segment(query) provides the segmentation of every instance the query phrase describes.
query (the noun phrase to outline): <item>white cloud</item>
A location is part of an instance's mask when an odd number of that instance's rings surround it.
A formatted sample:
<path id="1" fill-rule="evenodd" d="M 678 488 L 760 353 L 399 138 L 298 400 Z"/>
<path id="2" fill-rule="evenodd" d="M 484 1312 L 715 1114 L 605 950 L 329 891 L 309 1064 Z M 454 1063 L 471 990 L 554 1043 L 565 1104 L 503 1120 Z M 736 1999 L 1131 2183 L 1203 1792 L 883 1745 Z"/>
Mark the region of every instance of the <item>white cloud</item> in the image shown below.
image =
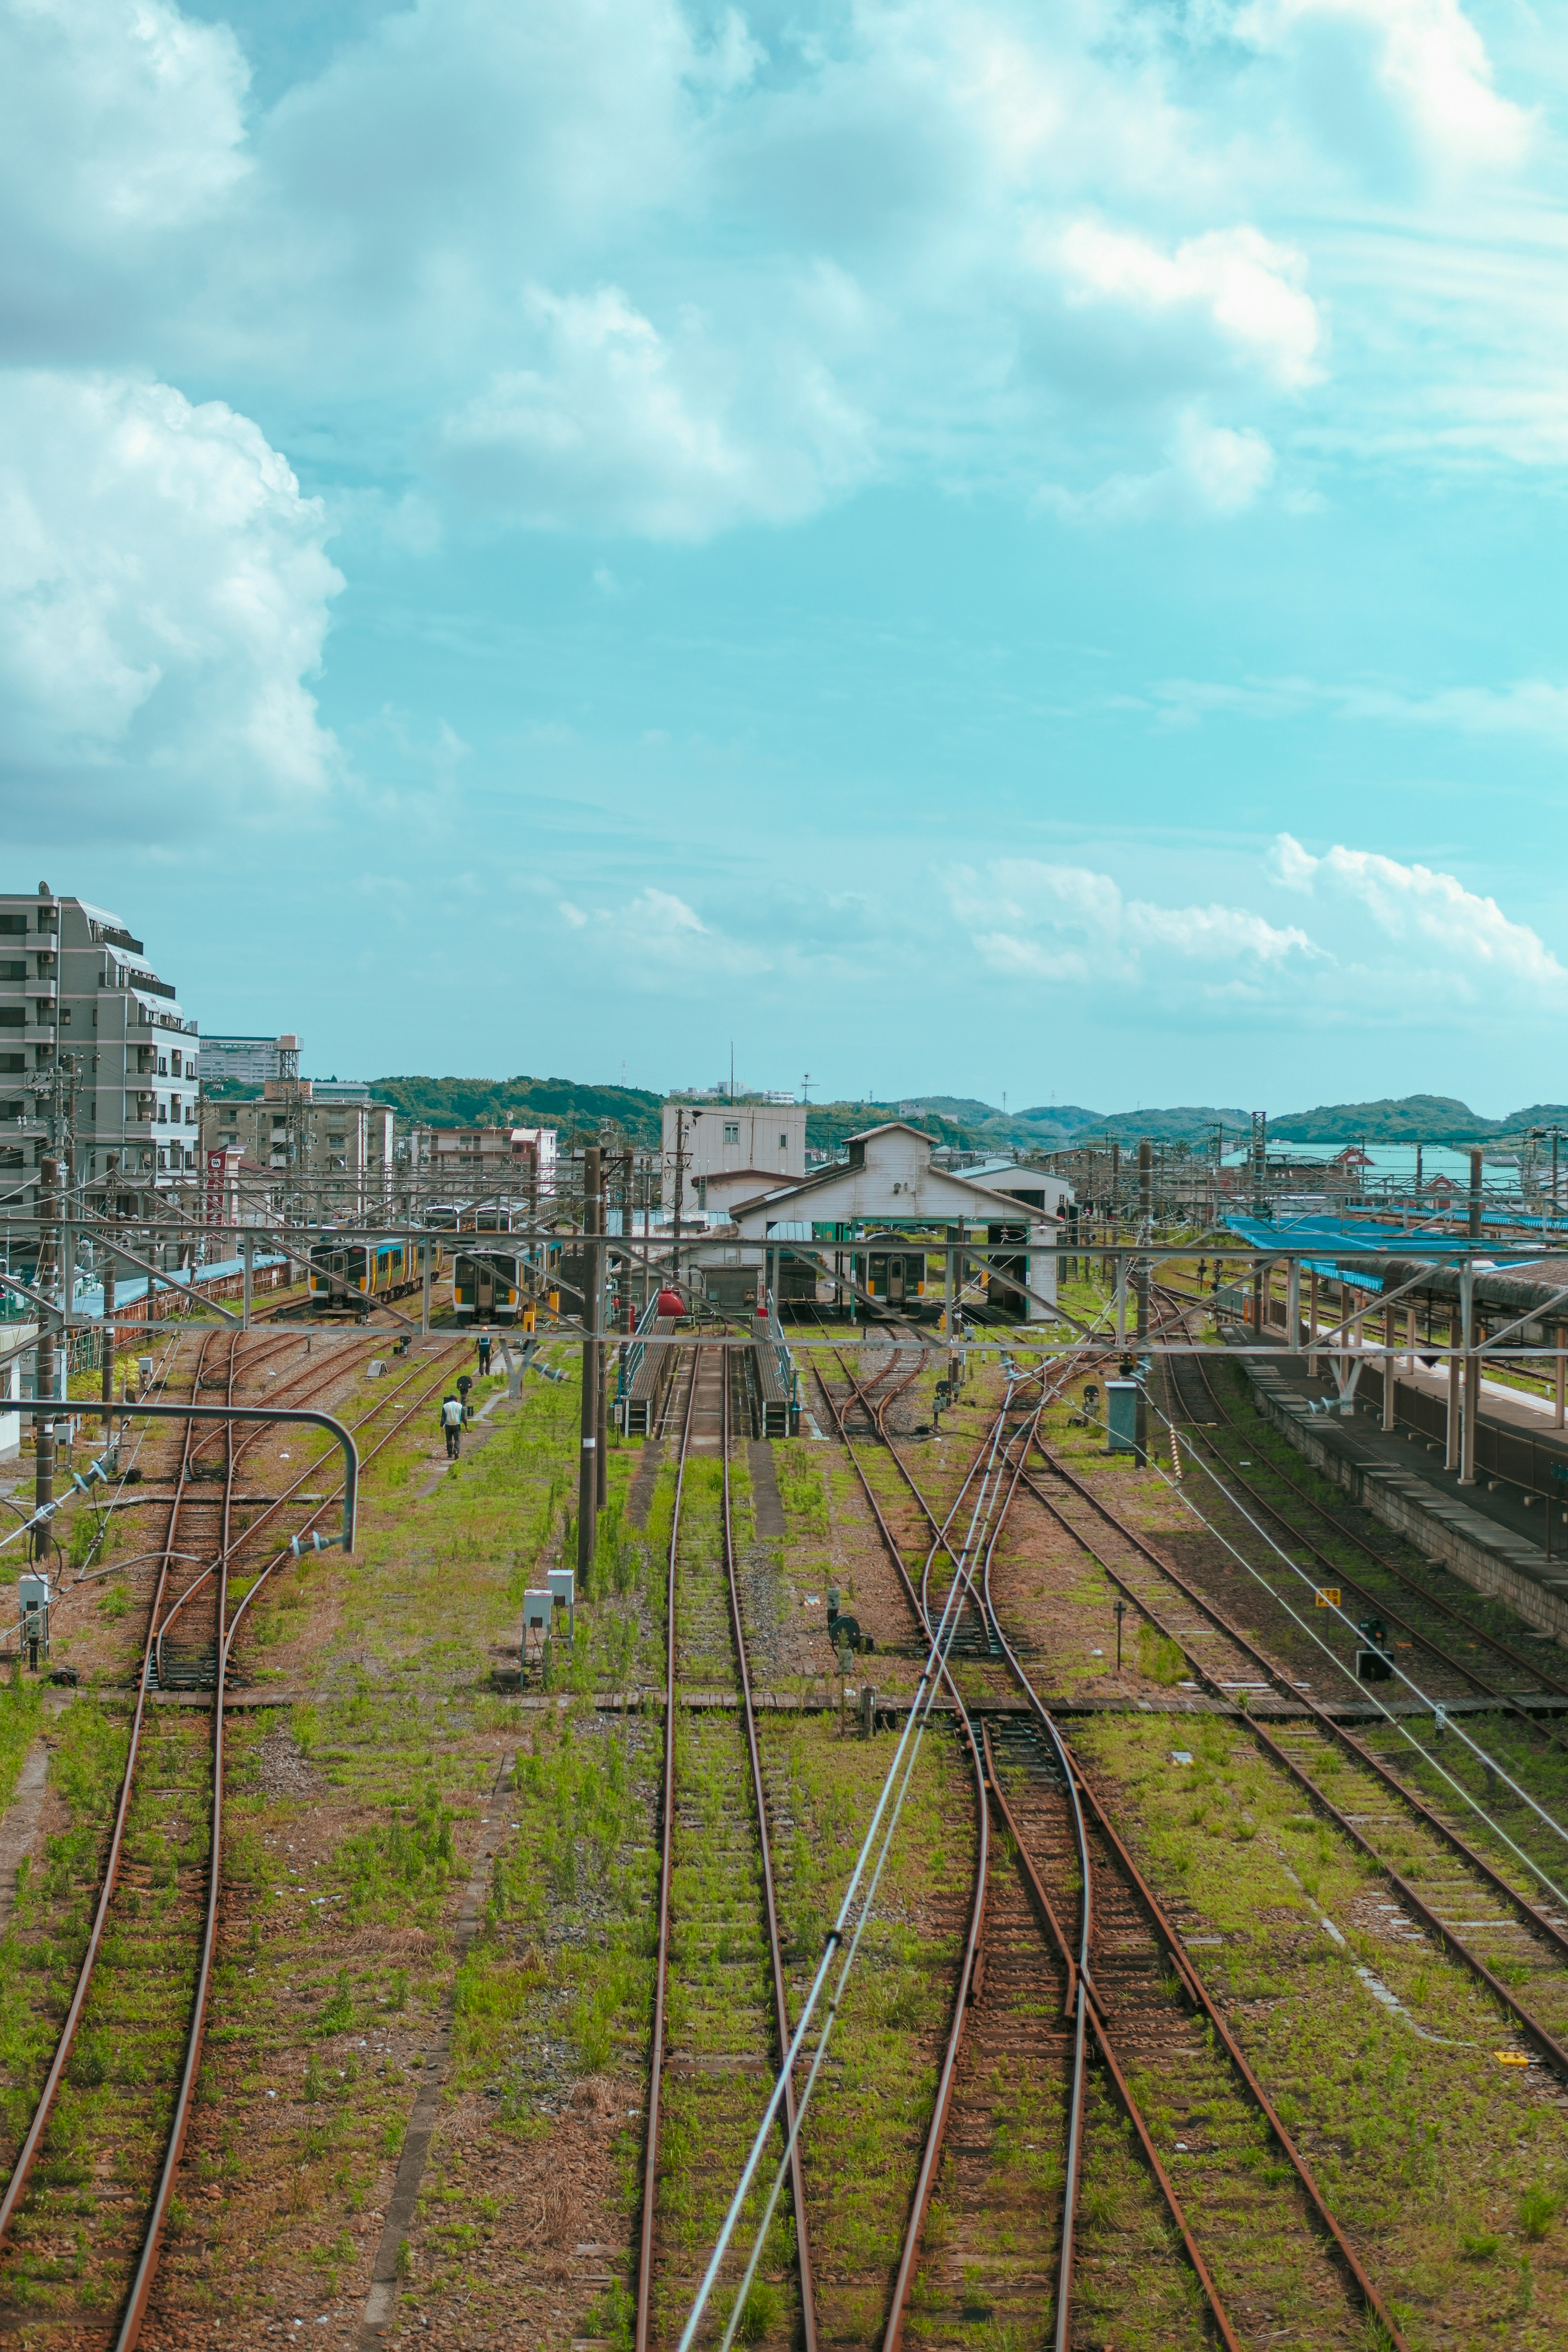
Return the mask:
<path id="1" fill-rule="evenodd" d="M 558 297 L 535 289 L 528 304 L 543 344 L 543 365 L 502 374 L 445 424 L 439 446 L 445 477 L 492 512 L 498 507 L 537 528 L 629 531 L 654 538 L 701 540 L 737 521 L 798 520 L 867 469 L 867 434 L 825 373 L 807 363 L 791 379 L 782 369 L 770 388 L 770 399 L 791 413 L 758 432 L 755 404 L 742 404 L 729 356 L 711 351 L 695 321 L 674 345 L 613 286 L 591 295 Z M 752 404 L 751 431 L 732 415 L 737 407 Z"/>
<path id="2" fill-rule="evenodd" d="M 331 597 L 343 583 L 324 552 L 325 516 L 319 501 L 302 499 L 291 471 L 253 423 L 216 402 L 193 406 L 169 385 L 16 372 L 0 375 L 0 698 L 10 776 L 51 779 L 59 793 L 127 826 L 271 809 L 281 796 L 297 808 L 319 793 L 333 770 L 337 749 L 302 681 L 319 668 Z M 126 775 L 158 781 L 157 809 L 125 799 Z"/>
<path id="3" fill-rule="evenodd" d="M 1273 854 L 1275 877 L 1294 891 L 1353 908 L 1359 921 L 1370 920 L 1383 939 L 1470 985 L 1492 988 L 1503 1002 L 1516 992 L 1528 1000 L 1540 992 L 1556 999 L 1568 985 L 1568 971 L 1533 929 L 1505 916 L 1494 898 L 1471 892 L 1452 874 L 1338 845 L 1316 857 L 1287 833 L 1280 836 Z"/>
<path id="4" fill-rule="evenodd" d="M 561 900 L 558 910 L 570 929 L 591 931 L 599 961 L 634 980 L 639 990 L 699 994 L 723 980 L 758 975 L 770 968 L 766 951 L 706 925 L 694 908 L 676 893 L 649 884 L 622 905 L 584 910 L 572 902 Z"/>
<path id="5" fill-rule="evenodd" d="M 1260 0 L 1242 12 L 1238 29 L 1260 47 L 1286 58 L 1323 133 L 1334 143 L 1365 155 L 1385 145 L 1392 131 L 1402 131 L 1438 172 L 1511 166 L 1523 158 L 1531 139 L 1531 115 L 1497 93 L 1484 39 L 1456 0 Z M 1388 118 L 1377 121 L 1377 100 Z"/>
<path id="6" fill-rule="evenodd" d="M 1275 478 L 1276 456 L 1269 442 L 1257 431 L 1212 425 L 1193 410 L 1180 415 L 1167 446 L 1167 464 L 1146 475 L 1113 475 L 1089 491 L 1076 492 L 1058 483 L 1044 484 L 1035 492 L 1034 506 L 1074 523 L 1116 527 L 1172 517 L 1229 520 L 1246 511 Z"/>
<path id="7" fill-rule="evenodd" d="M 1303 289 L 1305 261 L 1298 251 L 1271 242 L 1249 225 L 1211 231 L 1187 240 L 1168 253 L 1144 236 L 1087 218 L 1073 224 L 1045 247 L 1057 261 L 1070 304 L 1113 304 L 1134 315 L 1201 320 L 1245 364 L 1283 388 L 1296 390 L 1317 381 L 1320 328 L 1315 306 Z"/>
<path id="8" fill-rule="evenodd" d="M 1218 904 L 1171 906 L 1126 897 L 1114 877 L 1093 869 L 1032 860 L 998 860 L 980 872 L 962 868 L 948 883 L 955 911 L 983 960 L 998 971 L 1051 981 L 1087 981 L 1097 975 L 1127 986 L 1144 979 L 1150 963 L 1226 964 L 1279 967 L 1292 958 L 1313 958 L 1320 952 L 1312 938 L 1297 926 L 1279 927 L 1249 910 Z"/>
<path id="9" fill-rule="evenodd" d="M 1568 739 L 1568 687 L 1547 679 L 1524 678 L 1499 688 L 1469 685 L 1439 688 L 1430 691 L 1357 681 L 1333 683 L 1301 677 L 1249 678 L 1238 683 L 1181 679 L 1164 681 L 1154 691 L 1164 716 L 1178 722 L 1193 722 L 1218 713 L 1260 719 L 1295 719 L 1314 709 L 1354 719 L 1440 730 L 1474 738 L 1523 738 L 1559 747 Z"/>

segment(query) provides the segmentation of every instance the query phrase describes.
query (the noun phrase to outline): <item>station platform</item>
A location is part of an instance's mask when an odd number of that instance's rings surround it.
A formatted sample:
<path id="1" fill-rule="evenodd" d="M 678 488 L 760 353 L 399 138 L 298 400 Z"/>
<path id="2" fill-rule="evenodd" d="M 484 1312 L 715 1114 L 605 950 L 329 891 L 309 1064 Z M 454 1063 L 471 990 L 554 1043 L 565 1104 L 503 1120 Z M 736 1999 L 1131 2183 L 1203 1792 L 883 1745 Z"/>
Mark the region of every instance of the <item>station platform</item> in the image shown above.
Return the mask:
<path id="1" fill-rule="evenodd" d="M 1309 1376 L 1306 1358 L 1258 1357 L 1239 1339 L 1234 1349 L 1261 1411 L 1307 1460 L 1353 1500 L 1460 1580 L 1510 1607 L 1530 1628 L 1568 1644 L 1568 1512 L 1551 1497 L 1563 1487 L 1551 1475 L 1560 1463 L 1568 1474 L 1568 1433 L 1552 1429 L 1550 1418 L 1499 1383 L 1486 1381 L 1477 1428 L 1477 1477 L 1469 1486 L 1444 1467 L 1447 1384 L 1441 1374 L 1396 1374 L 1395 1430 L 1382 1429 L 1381 1371 L 1370 1365 L 1363 1377 L 1372 1394 L 1357 1394 L 1353 1413 L 1342 1415 L 1332 1378 Z"/>

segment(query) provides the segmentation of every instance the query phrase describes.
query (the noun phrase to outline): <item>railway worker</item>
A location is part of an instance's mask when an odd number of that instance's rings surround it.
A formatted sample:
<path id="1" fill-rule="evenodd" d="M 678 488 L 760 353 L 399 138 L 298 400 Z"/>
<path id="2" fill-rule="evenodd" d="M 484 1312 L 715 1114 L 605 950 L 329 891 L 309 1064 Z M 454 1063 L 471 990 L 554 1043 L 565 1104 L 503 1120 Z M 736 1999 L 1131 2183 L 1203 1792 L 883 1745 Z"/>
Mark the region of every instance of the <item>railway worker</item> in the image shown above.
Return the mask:
<path id="1" fill-rule="evenodd" d="M 488 1330 L 481 1330 L 477 1335 L 476 1341 L 478 1370 L 481 1378 L 487 1377 L 490 1371 L 492 1336 Z"/>
<path id="2" fill-rule="evenodd" d="M 463 1401 L 455 1393 L 449 1392 L 443 1402 L 440 1411 L 440 1422 L 445 1438 L 446 1454 L 449 1459 L 458 1459 L 464 1415 Z"/>

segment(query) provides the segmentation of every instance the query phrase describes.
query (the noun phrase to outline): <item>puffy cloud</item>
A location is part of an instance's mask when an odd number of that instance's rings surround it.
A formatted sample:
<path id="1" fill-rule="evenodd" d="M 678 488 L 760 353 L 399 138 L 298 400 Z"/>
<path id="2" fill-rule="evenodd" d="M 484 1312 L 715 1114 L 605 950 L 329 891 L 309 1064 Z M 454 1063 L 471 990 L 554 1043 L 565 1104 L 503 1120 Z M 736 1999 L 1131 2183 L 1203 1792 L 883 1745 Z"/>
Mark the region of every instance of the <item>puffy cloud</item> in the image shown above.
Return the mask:
<path id="1" fill-rule="evenodd" d="M 767 952 L 706 925 L 692 906 L 676 893 L 648 884 L 624 905 L 584 909 L 572 901 L 560 900 L 558 911 L 569 931 L 591 933 L 600 960 L 612 963 L 624 975 L 635 974 L 640 988 L 676 993 L 703 993 L 719 980 L 759 975 L 770 967 Z"/>
<path id="2" fill-rule="evenodd" d="M 1035 506 L 1073 522 L 1090 525 L 1126 525 L 1166 517 L 1232 519 L 1248 509 L 1273 479 L 1277 463 L 1271 445 L 1257 431 L 1212 425 L 1192 410 L 1179 415 L 1164 466 L 1145 475 L 1114 475 L 1087 492 L 1077 492 L 1055 483 L 1042 485 L 1035 495 Z"/>
<path id="3" fill-rule="evenodd" d="M 1383 940 L 1439 965 L 1449 978 L 1470 989 L 1558 997 L 1568 984 L 1568 971 L 1533 929 L 1505 916 L 1494 898 L 1471 892 L 1453 875 L 1417 863 L 1406 864 L 1373 852 L 1336 845 L 1315 856 L 1286 833 L 1275 844 L 1272 864 L 1276 879 L 1291 890 L 1353 908 L 1359 921 L 1370 920 Z"/>
<path id="4" fill-rule="evenodd" d="M 1482 36 L 1456 0 L 1258 0 L 1241 15 L 1238 29 L 1262 49 L 1283 57 L 1323 139 L 1364 161 L 1387 160 L 1391 141 L 1408 142 L 1426 163 L 1441 171 L 1509 166 L 1522 159 L 1533 129 L 1530 116 L 1494 89 L 1492 69 Z"/>
<path id="5" fill-rule="evenodd" d="M 535 289 L 528 301 L 544 349 L 542 366 L 504 373 L 445 423 L 440 437 L 441 470 L 474 501 L 538 527 L 631 531 L 653 538 L 700 540 L 737 520 L 792 520 L 817 509 L 830 493 L 867 470 L 868 432 L 822 370 L 806 362 L 793 377 L 777 374 L 768 399 L 790 414 L 768 422 L 739 400 L 731 360 L 708 349 L 700 329 L 691 324 L 674 346 L 613 287 L 587 297 L 558 297 Z M 731 415 L 745 404 L 752 410 L 749 426 Z"/>
<path id="6" fill-rule="evenodd" d="M 949 886 L 954 908 L 982 959 L 998 971 L 1051 981 L 1087 981 L 1095 976 L 1130 985 L 1141 980 L 1150 961 L 1174 958 L 1186 964 L 1278 967 L 1292 957 L 1314 958 L 1319 952 L 1312 938 L 1297 926 L 1280 928 L 1249 910 L 1217 904 L 1172 906 L 1127 898 L 1113 877 L 1092 869 L 1031 860 L 999 860 L 979 872 L 963 868 Z"/>
<path id="7" fill-rule="evenodd" d="M 330 776 L 336 750 L 302 681 L 319 667 L 331 597 L 343 583 L 324 551 L 325 517 L 253 422 L 216 402 L 195 406 L 168 385 L 16 372 L 0 376 L 0 694 L 10 778 L 48 779 L 57 795 L 137 830 L 310 802 Z M 159 780 L 156 807 L 125 798 L 128 773 Z"/>
<path id="8" fill-rule="evenodd" d="M 1272 243 L 1252 226 L 1235 226 L 1190 238 L 1168 253 L 1146 237 L 1094 220 L 1079 220 L 1044 246 L 1041 258 L 1055 261 L 1070 305 L 1113 305 L 1135 317 L 1172 322 L 1190 332 L 1195 322 L 1216 336 L 1239 362 L 1286 389 L 1299 389 L 1317 380 L 1320 330 L 1316 309 L 1304 289 L 1305 261 L 1297 250 Z"/>
<path id="9" fill-rule="evenodd" d="M 104 339 L 147 301 L 140 276 L 172 233 L 219 220 L 247 170 L 243 108 L 249 69 L 228 26 L 198 23 L 165 0 L 6 0 L 0 12 L 0 349 L 11 357 L 104 356 Z"/>

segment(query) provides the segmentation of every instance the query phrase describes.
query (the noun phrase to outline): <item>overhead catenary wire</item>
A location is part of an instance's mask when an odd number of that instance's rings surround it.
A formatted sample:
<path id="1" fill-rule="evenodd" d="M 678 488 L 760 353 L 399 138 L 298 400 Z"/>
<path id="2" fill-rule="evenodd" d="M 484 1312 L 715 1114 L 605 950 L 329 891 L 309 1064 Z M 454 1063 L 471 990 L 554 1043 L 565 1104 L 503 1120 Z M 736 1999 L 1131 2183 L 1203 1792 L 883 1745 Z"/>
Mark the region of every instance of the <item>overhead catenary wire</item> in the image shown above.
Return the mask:
<path id="1" fill-rule="evenodd" d="M 736 2294 L 719 2351 L 730 2352 L 771 2221 L 839 2012 L 911 1781 L 920 1745 L 977 1565 L 974 1544 L 975 1519 L 991 1481 L 998 1444 L 1004 1447 L 1007 1411 L 1015 1387 L 1059 1368 L 1069 1377 L 1071 1360 L 1081 1360 L 1090 1338 L 1086 1331 L 1071 1349 L 1016 1378 L 1009 1375 L 1004 1400 L 991 1433 L 980 1493 L 971 1509 L 969 1531 L 956 1553 L 946 1537 L 974 1472 L 972 1467 L 932 1548 L 948 1549 L 956 1569 L 936 1632 L 932 1635 L 910 1710 L 811 1986 L 675 2350 L 689 2352 L 782 2104 L 784 2082 L 791 2076 L 841 1947 L 842 1965 L 823 2012 L 821 2032 L 797 2105 L 794 2131 L 787 2137 L 743 2280 Z M 872 1870 L 862 1898 L 858 1894 L 868 1867 Z M 859 1897 L 861 1906 L 852 1933 L 848 1928 Z"/>
<path id="2" fill-rule="evenodd" d="M 1415 1736 L 1370 1685 L 1362 1685 L 1312 1625 L 1202 1511 L 1184 1488 L 1151 1459 L 1150 1465 L 1193 1518 L 1228 1551 L 1255 1582 L 1266 1589 L 1334 1669 L 1367 1696 L 1383 1717 L 1558 1901 L 1568 1908 L 1568 1895 L 1443 1764 Z M 1441 1719 L 1479 1759 L 1559 1837 L 1568 1843 L 1568 1828 L 1547 1813 L 1493 1756 L 1461 1728 L 1454 1716 L 1445 1711 Z M 1257 1522 L 1207 1463 L 1194 1457 L 1218 1490 L 1299 1581 L 1316 1593 L 1322 1591 Z M 1437 1715 L 1444 1703 L 1434 1699 L 1401 1667 L 1390 1661 L 1392 1670 L 1420 1702 L 1424 1710 Z M 1352 1633 L 1360 1632 L 1354 1620 L 1334 1602 L 1324 1604 Z M 1170 1427 L 1168 1415 L 1150 1398 L 1156 1418 Z"/>

